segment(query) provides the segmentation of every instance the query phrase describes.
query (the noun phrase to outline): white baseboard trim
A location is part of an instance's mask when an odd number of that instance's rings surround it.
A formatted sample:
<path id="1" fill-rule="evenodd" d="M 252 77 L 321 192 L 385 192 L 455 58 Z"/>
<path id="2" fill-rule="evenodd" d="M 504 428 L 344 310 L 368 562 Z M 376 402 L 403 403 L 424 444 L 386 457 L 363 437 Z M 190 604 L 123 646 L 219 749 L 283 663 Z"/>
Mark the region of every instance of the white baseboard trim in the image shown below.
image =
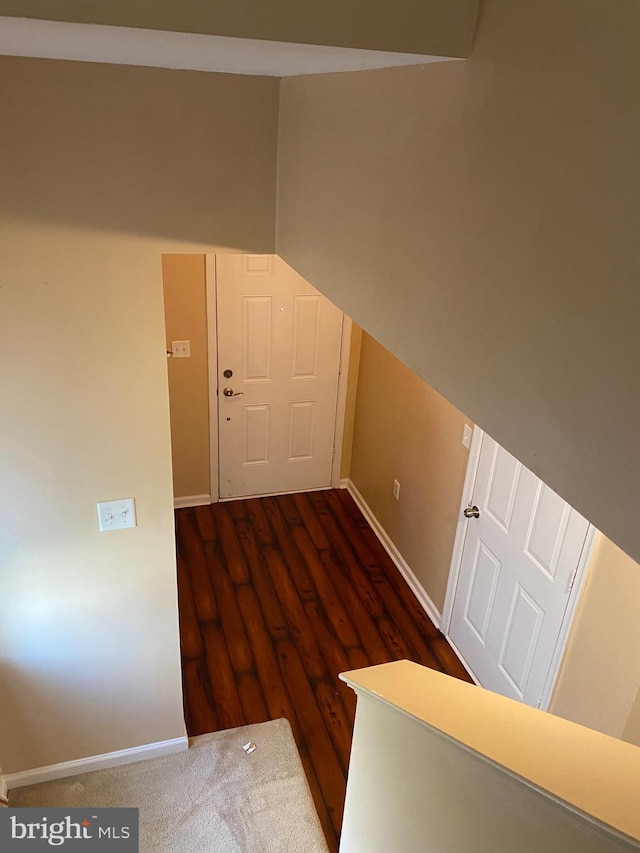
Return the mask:
<path id="1" fill-rule="evenodd" d="M 473 681 L 477 686 L 482 686 L 480 682 L 469 666 L 464 658 L 456 646 L 448 635 L 446 635 L 447 641 L 455 653 L 464 668 Z"/>
<path id="2" fill-rule="evenodd" d="M 339 482 L 339 488 L 342 489 L 348 489 L 349 487 L 349 483 L 351 482 L 349 478 L 341 478 Z"/>
<path id="3" fill-rule="evenodd" d="M 419 581 L 362 496 L 353 482 L 348 479 L 346 487 L 366 519 L 375 534 L 404 578 L 421 605 L 435 626 L 439 629 L 441 622 L 441 614 Z"/>
<path id="4" fill-rule="evenodd" d="M 6 775 L 4 779 L 9 790 L 94 771 L 149 759 L 162 757 L 183 751 L 188 749 L 188 738 L 184 736 L 165 741 L 147 744 L 137 747 L 94 756 Z"/>
<path id="5" fill-rule="evenodd" d="M 211 496 L 208 494 L 203 494 L 201 495 L 194 495 L 174 498 L 174 509 L 194 507 L 211 504 Z"/>

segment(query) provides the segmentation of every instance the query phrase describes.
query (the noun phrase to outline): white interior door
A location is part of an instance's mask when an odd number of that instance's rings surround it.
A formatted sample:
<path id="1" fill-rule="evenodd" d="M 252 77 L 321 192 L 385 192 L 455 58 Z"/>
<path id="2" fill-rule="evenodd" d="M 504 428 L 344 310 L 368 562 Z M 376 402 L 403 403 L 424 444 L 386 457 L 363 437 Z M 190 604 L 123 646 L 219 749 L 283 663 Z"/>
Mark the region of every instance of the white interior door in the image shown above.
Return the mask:
<path id="1" fill-rule="evenodd" d="M 483 438 L 471 504 L 480 514 L 468 519 L 449 632 L 450 639 L 482 686 L 534 706 L 539 706 L 560 633 L 572 586 L 589 528 L 588 522 L 485 433 Z"/>
<path id="2" fill-rule="evenodd" d="M 343 314 L 281 259 L 274 255 L 236 255 L 216 256 L 218 355 L 219 495 L 222 499 L 330 487 L 334 442 Z"/>

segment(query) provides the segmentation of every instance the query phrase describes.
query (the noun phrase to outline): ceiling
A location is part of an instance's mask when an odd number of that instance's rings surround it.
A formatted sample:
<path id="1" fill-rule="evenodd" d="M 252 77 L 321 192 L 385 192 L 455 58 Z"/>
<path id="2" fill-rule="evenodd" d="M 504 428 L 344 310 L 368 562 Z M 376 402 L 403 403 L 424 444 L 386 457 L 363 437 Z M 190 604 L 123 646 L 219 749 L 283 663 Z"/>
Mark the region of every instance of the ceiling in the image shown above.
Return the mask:
<path id="1" fill-rule="evenodd" d="M 252 39 L 105 25 L 64 22 L 0 16 L 0 55 L 24 56 L 117 64 L 150 66 L 203 71 L 280 77 L 422 64 L 451 59 L 447 57 Z"/>

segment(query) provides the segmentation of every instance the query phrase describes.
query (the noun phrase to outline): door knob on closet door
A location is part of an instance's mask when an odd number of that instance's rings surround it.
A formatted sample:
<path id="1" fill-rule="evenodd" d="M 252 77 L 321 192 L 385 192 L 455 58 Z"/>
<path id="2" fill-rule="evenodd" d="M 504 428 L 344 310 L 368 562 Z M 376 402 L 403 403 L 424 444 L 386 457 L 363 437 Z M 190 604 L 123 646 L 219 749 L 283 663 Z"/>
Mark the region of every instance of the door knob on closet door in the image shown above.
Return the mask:
<path id="1" fill-rule="evenodd" d="M 464 514 L 466 518 L 479 518 L 480 514 L 479 510 L 477 506 L 473 505 L 474 506 L 469 506 L 464 509 Z"/>

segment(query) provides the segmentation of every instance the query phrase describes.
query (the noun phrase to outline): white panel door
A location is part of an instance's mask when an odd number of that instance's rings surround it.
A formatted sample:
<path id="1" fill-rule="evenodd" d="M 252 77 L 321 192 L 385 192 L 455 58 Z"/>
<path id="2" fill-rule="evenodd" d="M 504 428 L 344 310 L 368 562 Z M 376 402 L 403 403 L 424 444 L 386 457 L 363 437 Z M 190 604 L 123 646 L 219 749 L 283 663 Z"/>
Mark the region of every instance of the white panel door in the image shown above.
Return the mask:
<path id="1" fill-rule="evenodd" d="M 216 255 L 218 349 L 219 497 L 239 497 L 329 487 L 331 479 L 343 314 L 276 255 Z"/>
<path id="2" fill-rule="evenodd" d="M 540 702 L 568 602 L 571 587 L 588 531 L 588 522 L 485 433 L 483 439 L 472 501 L 480 517 L 469 517 L 449 634 L 452 641 L 482 686 L 534 706 Z"/>

